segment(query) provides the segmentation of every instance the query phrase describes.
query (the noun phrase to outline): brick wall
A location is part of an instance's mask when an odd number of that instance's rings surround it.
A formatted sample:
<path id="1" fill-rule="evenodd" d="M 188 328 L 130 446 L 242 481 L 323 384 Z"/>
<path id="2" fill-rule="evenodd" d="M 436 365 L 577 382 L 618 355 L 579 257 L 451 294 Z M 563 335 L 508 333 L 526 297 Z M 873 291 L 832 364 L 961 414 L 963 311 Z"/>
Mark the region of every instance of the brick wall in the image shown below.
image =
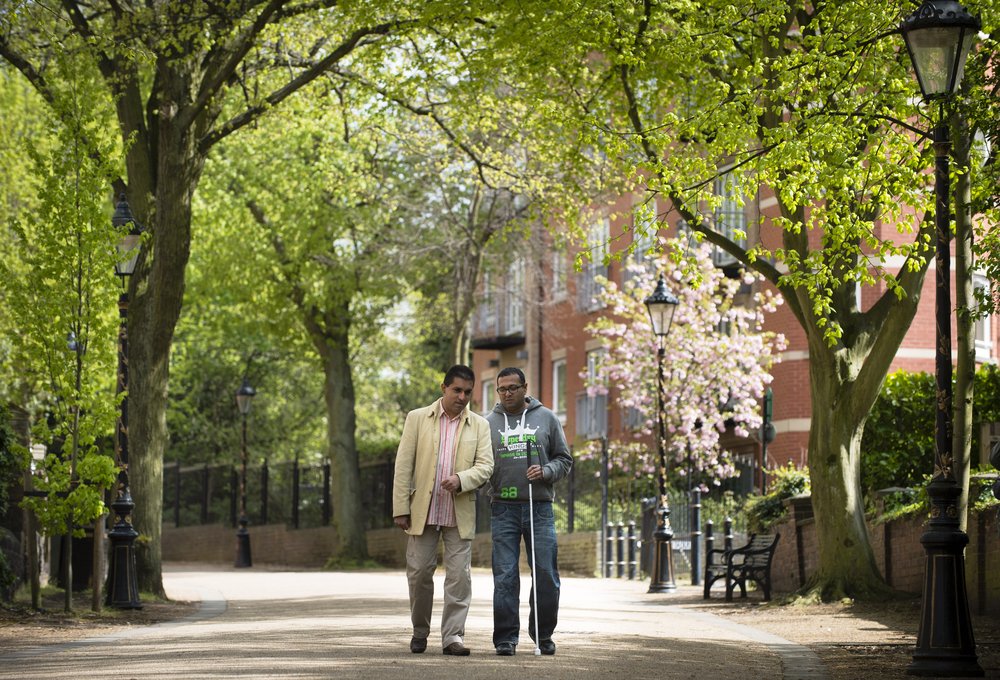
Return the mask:
<path id="1" fill-rule="evenodd" d="M 923 590 L 926 555 L 920 539 L 925 530 L 925 517 L 907 517 L 889 523 L 869 524 L 869 533 L 876 563 L 888 583 L 897 590 L 918 594 Z M 970 610 L 978 614 L 1000 613 L 1000 531 L 995 508 L 982 513 L 970 512 L 967 532 L 969 543 L 965 553 L 966 581 Z M 818 549 L 815 523 L 811 516 L 811 509 L 792 507 L 788 518 L 773 528 L 781 535 L 772 564 L 772 587 L 777 594 L 795 592 L 818 568 Z"/>
<path id="2" fill-rule="evenodd" d="M 250 528 L 252 561 L 259 564 L 271 564 L 285 566 L 304 566 L 321 567 L 336 548 L 336 534 L 332 528 L 316 528 L 291 531 L 283 525 L 264 525 Z M 163 559 L 167 561 L 212 562 L 231 562 L 235 560 L 236 546 L 236 530 L 226 525 L 217 524 L 180 528 L 163 526 L 162 547 Z"/>
<path id="3" fill-rule="evenodd" d="M 337 551 L 336 531 L 331 527 L 293 530 L 281 524 L 250 527 L 252 559 L 254 563 L 293 567 L 319 568 Z M 162 553 L 164 561 L 227 563 L 234 562 L 236 547 L 236 530 L 229 526 L 218 524 L 180 528 L 164 525 L 162 537 Z M 560 570 L 568 574 L 590 576 L 598 575 L 600 532 L 584 532 L 558 535 Z M 397 528 L 367 531 L 367 544 L 369 555 L 378 562 L 390 567 L 401 568 L 405 565 L 406 535 Z M 473 540 L 473 566 L 489 568 L 491 564 L 491 542 L 489 533 L 480 533 Z M 522 551 L 521 563 L 523 572 L 528 570 L 525 551 Z"/>
<path id="4" fill-rule="evenodd" d="M 925 554 L 919 539 L 924 530 L 924 519 L 912 517 L 868 527 L 877 565 L 892 587 L 906 592 L 921 593 L 923 586 Z M 968 530 L 969 544 L 966 550 L 966 573 L 970 608 L 975 613 L 1000 613 L 1000 537 L 996 512 L 994 508 L 982 514 L 970 513 Z M 252 555 L 254 563 L 294 567 L 321 568 L 337 548 L 336 534 L 333 528 L 291 530 L 282 524 L 250 528 Z M 773 588 L 776 594 L 795 592 L 819 566 L 815 524 L 808 509 L 801 504 L 774 530 L 781 534 L 772 565 Z M 221 524 L 178 528 L 164 525 L 162 541 L 163 559 L 169 561 L 233 563 L 236 546 L 235 529 Z M 600 536 L 597 531 L 559 535 L 559 566 L 564 573 L 581 576 L 599 576 Z M 394 528 L 368 531 L 367 536 L 369 554 L 380 563 L 396 568 L 405 566 L 406 535 Z M 490 567 L 490 534 L 477 534 L 473 542 L 473 566 L 486 568 Z M 522 571 L 527 572 L 526 556 L 522 550 Z"/>

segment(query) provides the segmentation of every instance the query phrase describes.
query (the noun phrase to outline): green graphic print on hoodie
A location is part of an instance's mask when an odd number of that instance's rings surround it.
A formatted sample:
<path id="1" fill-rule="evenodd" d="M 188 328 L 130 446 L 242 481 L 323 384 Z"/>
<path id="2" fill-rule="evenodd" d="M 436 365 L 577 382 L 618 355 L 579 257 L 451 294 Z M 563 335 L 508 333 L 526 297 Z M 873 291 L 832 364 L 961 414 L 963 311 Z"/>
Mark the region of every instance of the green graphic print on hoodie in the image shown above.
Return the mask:
<path id="1" fill-rule="evenodd" d="M 536 399 L 527 396 L 524 413 L 514 415 L 508 414 L 499 402 L 488 416 L 495 462 L 494 471 L 489 484 L 489 491 L 492 502 L 527 502 L 529 482 L 525 474 L 530 464 L 541 464 L 543 471 L 543 480 L 534 482 L 532 492 L 534 501 L 552 501 L 554 497 L 553 484 L 567 476 L 572 466 L 573 460 L 567 443 L 562 425 L 555 414 Z M 529 441 L 531 460 L 528 460 Z"/>

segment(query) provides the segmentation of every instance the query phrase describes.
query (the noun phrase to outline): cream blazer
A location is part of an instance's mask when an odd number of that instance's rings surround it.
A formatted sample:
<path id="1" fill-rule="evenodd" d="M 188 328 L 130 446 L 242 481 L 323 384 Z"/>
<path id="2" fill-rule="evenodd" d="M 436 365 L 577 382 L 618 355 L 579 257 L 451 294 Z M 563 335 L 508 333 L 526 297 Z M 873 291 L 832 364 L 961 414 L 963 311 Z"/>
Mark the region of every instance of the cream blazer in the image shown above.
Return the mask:
<path id="1" fill-rule="evenodd" d="M 440 437 L 440 419 L 444 414 L 440 398 L 429 406 L 413 410 L 407 414 L 395 461 L 393 489 L 393 517 L 409 515 L 411 527 L 407 533 L 411 535 L 421 535 L 425 527 L 436 475 Z M 472 540 L 475 533 L 475 491 L 491 477 L 494 461 L 489 426 L 485 418 L 466 409 L 457 433 L 454 470 L 461 480 L 461 491 L 455 495 L 455 511 L 460 538 Z"/>

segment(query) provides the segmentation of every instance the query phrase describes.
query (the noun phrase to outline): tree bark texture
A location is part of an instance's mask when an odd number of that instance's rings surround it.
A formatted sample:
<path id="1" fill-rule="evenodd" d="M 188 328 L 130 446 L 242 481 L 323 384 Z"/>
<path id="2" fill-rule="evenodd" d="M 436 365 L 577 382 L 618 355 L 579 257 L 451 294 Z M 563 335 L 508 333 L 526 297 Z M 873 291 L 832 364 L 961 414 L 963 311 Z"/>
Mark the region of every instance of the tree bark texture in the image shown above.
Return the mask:
<path id="1" fill-rule="evenodd" d="M 807 588 L 815 588 L 822 600 L 851 597 L 884 589 L 885 585 L 876 563 L 867 530 L 862 496 L 860 492 L 860 441 L 867 414 L 856 409 L 852 402 L 856 397 L 868 400 L 868 396 L 856 395 L 854 386 L 843 381 L 828 363 L 812 360 L 810 374 L 813 409 L 809 440 L 809 463 L 812 499 L 819 543 L 819 568 Z"/>
<path id="2" fill-rule="evenodd" d="M 324 395 L 327 411 L 327 431 L 333 490 L 333 521 L 339 540 L 339 557 L 362 560 L 367 558 L 367 543 L 361 513 L 360 472 L 355 437 L 356 432 L 355 397 L 348 344 L 349 326 L 342 322 L 335 333 L 327 333 L 323 338 L 312 336 L 323 362 L 324 378 Z M 348 310 L 344 308 L 329 313 L 341 319 L 348 319 Z"/>
<path id="3" fill-rule="evenodd" d="M 191 130 L 177 124 L 176 108 L 170 104 L 178 99 L 167 90 L 157 121 L 157 153 L 151 154 L 135 147 L 129 152 L 130 180 L 129 199 L 138 210 L 134 210 L 151 234 L 138 267 L 130 282 L 129 345 L 129 402 L 130 486 L 135 505 L 133 525 L 140 535 L 135 546 L 139 590 L 163 596 L 161 546 L 163 457 L 168 436 L 166 422 L 170 348 L 183 300 L 186 267 L 190 253 L 191 219 L 191 200 L 204 163 Z M 178 87 L 186 81 L 184 74 L 172 72 L 164 75 L 163 80 Z M 150 197 L 134 187 L 150 186 L 152 193 Z M 147 158 L 155 161 L 153 168 L 146 162 Z"/>
<path id="4" fill-rule="evenodd" d="M 973 233 L 971 211 L 971 178 L 969 172 L 959 172 L 954 181 L 955 238 L 953 251 L 955 259 L 955 325 L 957 349 L 953 398 L 953 473 L 962 493 L 957 500 L 960 530 L 966 532 L 970 491 L 969 486 L 973 453 L 971 447 L 973 432 L 973 407 L 976 364 L 974 283 L 972 273 L 974 263 L 973 252 Z M 956 167 L 967 167 L 970 162 L 971 142 L 968 125 L 956 114 L 952 127 L 952 152 Z"/>

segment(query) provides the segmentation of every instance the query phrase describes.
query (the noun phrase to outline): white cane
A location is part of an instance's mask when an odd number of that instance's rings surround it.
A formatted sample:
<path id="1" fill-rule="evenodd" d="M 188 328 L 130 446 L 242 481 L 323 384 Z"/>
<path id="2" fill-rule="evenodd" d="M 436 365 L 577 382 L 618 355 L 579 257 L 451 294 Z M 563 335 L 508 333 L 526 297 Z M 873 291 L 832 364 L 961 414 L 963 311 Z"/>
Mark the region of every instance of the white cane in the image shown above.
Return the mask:
<path id="1" fill-rule="evenodd" d="M 535 542 L 533 516 L 533 482 L 529 479 L 529 528 L 531 547 L 531 566 L 532 586 L 534 621 L 535 641 L 534 655 L 541 655 L 539 643 L 540 633 L 538 625 L 538 611 L 537 592 L 535 574 Z M 531 446 L 530 439 L 527 443 L 528 464 L 530 468 Z"/>

